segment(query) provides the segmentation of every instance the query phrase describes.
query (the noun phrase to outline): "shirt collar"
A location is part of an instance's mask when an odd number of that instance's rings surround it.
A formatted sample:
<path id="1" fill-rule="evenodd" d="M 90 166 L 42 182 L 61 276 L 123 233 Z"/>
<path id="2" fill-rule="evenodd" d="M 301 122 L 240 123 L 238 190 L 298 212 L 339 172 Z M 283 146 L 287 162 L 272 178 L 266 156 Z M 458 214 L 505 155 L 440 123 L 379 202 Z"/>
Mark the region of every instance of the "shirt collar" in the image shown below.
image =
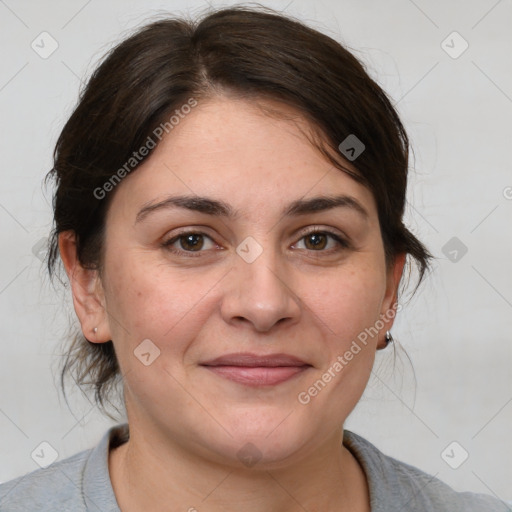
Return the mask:
<path id="1" fill-rule="evenodd" d="M 128 425 L 127 423 L 111 427 L 104 435 L 99 443 L 91 451 L 84 468 L 82 482 L 82 493 L 86 508 L 92 512 L 120 512 L 119 506 L 116 500 L 109 474 L 108 462 L 109 450 L 125 442 L 128 438 Z"/>

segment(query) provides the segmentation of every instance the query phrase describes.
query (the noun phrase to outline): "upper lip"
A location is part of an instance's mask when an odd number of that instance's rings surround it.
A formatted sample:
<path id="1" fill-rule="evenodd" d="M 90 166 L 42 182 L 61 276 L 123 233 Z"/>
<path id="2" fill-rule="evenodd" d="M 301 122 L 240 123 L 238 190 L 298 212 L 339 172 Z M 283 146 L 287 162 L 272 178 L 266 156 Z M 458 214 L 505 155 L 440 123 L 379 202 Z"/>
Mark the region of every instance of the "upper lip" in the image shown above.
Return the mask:
<path id="1" fill-rule="evenodd" d="M 230 366 L 253 367 L 286 367 L 311 366 L 299 358 L 288 354 L 282 353 L 264 355 L 260 355 L 251 353 L 230 353 L 202 363 L 200 364 L 204 366 Z"/>

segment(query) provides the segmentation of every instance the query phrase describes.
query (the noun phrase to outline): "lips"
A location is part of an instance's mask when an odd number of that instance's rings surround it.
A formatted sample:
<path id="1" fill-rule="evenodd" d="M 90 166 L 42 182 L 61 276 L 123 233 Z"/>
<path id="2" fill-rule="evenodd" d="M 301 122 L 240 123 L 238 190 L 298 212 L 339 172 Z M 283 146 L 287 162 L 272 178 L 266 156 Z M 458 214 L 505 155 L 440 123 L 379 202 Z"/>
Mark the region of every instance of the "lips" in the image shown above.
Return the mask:
<path id="1" fill-rule="evenodd" d="M 277 354 L 261 355 L 249 353 L 235 353 L 221 356 L 203 363 L 201 365 L 219 376 L 238 383 L 250 386 L 267 386 L 279 384 L 288 380 L 311 367 L 312 366 L 299 358 L 288 354 L 281 353 Z"/>
<path id="2" fill-rule="evenodd" d="M 293 367 L 309 365 L 302 360 L 294 356 L 282 353 L 266 355 L 260 355 L 249 353 L 234 353 L 221 356 L 201 364 L 207 366 L 232 366 L 255 367 Z"/>

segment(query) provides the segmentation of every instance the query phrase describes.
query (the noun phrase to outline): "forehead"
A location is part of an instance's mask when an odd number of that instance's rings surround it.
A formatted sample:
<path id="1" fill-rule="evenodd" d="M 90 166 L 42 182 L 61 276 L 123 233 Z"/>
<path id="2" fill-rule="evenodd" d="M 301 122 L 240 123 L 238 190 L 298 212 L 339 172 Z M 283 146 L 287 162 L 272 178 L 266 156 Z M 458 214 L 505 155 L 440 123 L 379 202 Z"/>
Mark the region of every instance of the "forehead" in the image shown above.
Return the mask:
<path id="1" fill-rule="evenodd" d="M 374 200 L 371 191 L 331 164 L 308 139 L 311 128 L 307 121 L 289 106 L 269 100 L 257 101 L 219 97 L 201 102 L 180 120 L 162 140 L 150 156 L 119 185 L 115 196 L 120 196 L 127 208 L 134 208 L 172 193 L 213 197 L 229 202 L 239 211 L 276 207 L 307 196 L 348 194 L 365 204 L 371 216 L 376 213 Z M 354 167 L 347 161 L 344 166 L 353 171 Z"/>

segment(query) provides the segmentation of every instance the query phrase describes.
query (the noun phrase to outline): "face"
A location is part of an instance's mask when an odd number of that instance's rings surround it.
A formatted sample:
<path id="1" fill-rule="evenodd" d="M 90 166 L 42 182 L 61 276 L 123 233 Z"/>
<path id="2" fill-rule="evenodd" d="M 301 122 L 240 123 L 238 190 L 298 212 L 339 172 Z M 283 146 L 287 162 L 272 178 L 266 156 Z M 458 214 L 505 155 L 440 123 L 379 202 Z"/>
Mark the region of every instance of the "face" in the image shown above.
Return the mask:
<path id="1" fill-rule="evenodd" d="M 304 136 L 305 121 L 292 122 L 263 114 L 253 102 L 219 98 L 200 103 L 165 137 L 149 158 L 117 186 L 106 219 L 106 243 L 102 286 L 106 315 L 102 333 L 113 341 L 124 378 L 126 403 L 130 425 L 203 457 L 237 463 L 247 442 L 256 445 L 261 462 L 273 467 L 313 451 L 334 436 L 361 397 L 370 374 L 377 344 L 391 324 L 388 320 L 378 336 L 360 336 L 393 308 L 401 265 L 387 271 L 375 200 L 369 190 L 326 161 Z M 320 198 L 342 198 L 329 204 Z"/>

